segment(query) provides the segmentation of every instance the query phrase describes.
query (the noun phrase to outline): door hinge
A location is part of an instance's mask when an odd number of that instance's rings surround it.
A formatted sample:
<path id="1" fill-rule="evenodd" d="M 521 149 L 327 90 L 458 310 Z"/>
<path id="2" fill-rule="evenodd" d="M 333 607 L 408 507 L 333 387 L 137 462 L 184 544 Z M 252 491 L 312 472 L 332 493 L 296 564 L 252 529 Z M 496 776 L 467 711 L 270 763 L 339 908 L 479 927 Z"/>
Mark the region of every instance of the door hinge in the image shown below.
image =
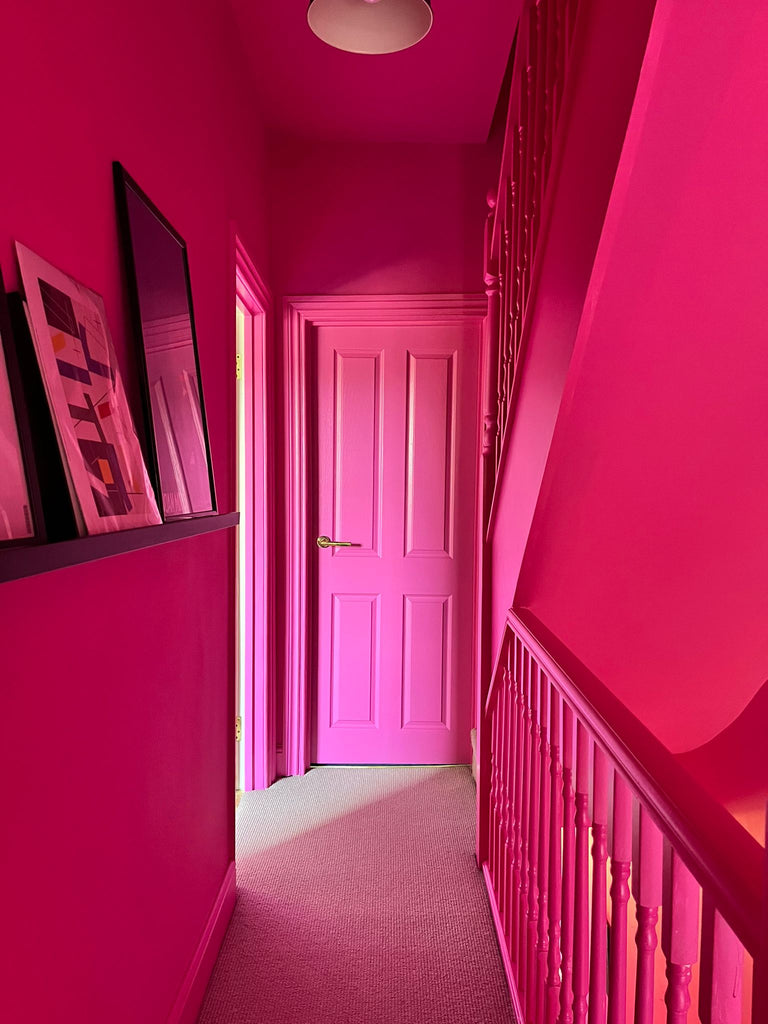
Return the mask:
<path id="1" fill-rule="evenodd" d="M 243 355 L 240 353 L 236 353 L 236 380 L 241 380 L 243 377 Z"/>
<path id="2" fill-rule="evenodd" d="M 236 742 L 242 742 L 242 716 L 237 715 L 235 721 L 235 738 Z"/>

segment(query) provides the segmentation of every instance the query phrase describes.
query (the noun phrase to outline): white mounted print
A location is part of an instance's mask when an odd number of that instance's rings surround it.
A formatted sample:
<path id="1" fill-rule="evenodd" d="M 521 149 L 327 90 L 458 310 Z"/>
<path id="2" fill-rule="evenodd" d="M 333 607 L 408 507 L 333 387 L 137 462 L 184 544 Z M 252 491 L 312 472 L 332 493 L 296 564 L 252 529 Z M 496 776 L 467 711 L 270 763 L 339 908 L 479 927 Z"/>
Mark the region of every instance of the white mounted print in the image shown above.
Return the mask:
<path id="1" fill-rule="evenodd" d="M 30 327 L 69 485 L 79 531 L 83 535 L 160 524 L 161 520 L 118 369 L 102 298 L 19 243 L 15 244 L 27 301 Z"/>

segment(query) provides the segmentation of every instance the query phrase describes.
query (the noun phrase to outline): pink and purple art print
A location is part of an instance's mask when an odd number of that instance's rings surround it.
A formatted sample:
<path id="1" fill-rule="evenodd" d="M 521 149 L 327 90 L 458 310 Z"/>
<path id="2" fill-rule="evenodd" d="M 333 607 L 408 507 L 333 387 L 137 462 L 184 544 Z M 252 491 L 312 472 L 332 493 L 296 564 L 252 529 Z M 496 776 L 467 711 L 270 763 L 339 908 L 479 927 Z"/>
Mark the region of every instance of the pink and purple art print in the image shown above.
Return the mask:
<path id="1" fill-rule="evenodd" d="M 81 535 L 159 524 L 161 520 L 118 369 L 101 297 L 17 243 L 16 248 L 27 301 L 30 326 Z"/>

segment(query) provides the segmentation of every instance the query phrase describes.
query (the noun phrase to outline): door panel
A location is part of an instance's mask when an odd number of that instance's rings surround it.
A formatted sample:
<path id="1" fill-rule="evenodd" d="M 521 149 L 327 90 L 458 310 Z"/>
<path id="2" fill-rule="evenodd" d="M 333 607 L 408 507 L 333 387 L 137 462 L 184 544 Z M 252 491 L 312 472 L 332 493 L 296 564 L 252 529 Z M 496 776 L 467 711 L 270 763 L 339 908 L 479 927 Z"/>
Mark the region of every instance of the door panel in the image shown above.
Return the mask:
<path id="1" fill-rule="evenodd" d="M 379 554 L 382 488 L 381 484 L 382 404 L 381 352 L 361 353 L 342 348 L 334 351 L 333 387 L 334 425 L 332 456 L 334 465 L 333 478 L 333 537 L 353 536 L 360 547 L 333 550 L 332 557 L 355 557 Z"/>
<path id="2" fill-rule="evenodd" d="M 317 558 L 317 674 L 314 686 L 312 759 L 317 763 L 467 763 L 470 757 L 475 471 L 477 444 L 477 362 L 479 349 L 477 324 L 454 323 L 445 325 L 327 326 L 317 328 L 317 532 L 355 546 L 314 550 Z"/>
<path id="3" fill-rule="evenodd" d="M 407 432 L 406 542 L 405 555 L 451 555 L 453 478 L 456 407 L 454 391 L 455 376 L 454 371 L 455 353 L 448 356 L 415 356 L 408 351 L 407 366 L 408 427 Z"/>

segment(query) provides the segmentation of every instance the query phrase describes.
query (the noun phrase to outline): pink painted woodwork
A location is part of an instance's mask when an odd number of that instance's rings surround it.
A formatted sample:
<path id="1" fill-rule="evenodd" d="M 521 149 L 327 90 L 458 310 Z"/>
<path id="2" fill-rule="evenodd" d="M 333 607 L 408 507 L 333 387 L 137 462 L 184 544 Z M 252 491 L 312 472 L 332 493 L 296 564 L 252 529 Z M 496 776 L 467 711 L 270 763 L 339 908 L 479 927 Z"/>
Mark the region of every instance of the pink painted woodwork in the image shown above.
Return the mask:
<path id="1" fill-rule="evenodd" d="M 476 360 L 483 301 L 473 296 L 356 296 L 285 300 L 287 352 L 286 409 L 289 562 L 286 762 L 289 773 L 300 774 L 310 763 L 310 664 L 316 664 L 322 696 L 311 695 L 317 712 L 311 740 L 321 744 L 312 756 L 366 763 L 469 761 L 469 724 L 473 651 L 471 637 L 460 625 L 471 620 L 475 538 L 473 526 Z M 424 414 L 441 395 L 440 434 L 442 481 L 435 480 L 436 514 L 421 475 L 431 464 L 424 453 L 430 439 L 437 445 L 436 427 Z M 338 381 L 339 390 L 322 389 L 323 407 L 314 425 L 314 371 L 308 370 L 315 351 L 323 358 L 323 382 Z M 318 551 L 313 538 L 325 535 L 360 547 Z M 436 656 L 422 667 L 419 644 L 408 645 L 418 635 Z M 330 457 L 317 464 L 319 486 L 314 483 L 315 443 Z M 308 585 L 320 571 L 316 600 Z M 338 358 L 332 356 L 333 337 L 341 338 Z M 338 536 L 336 529 L 353 530 L 355 536 Z M 335 754 L 325 740 L 338 741 Z M 468 478 L 467 492 L 458 483 Z M 317 642 L 316 663 L 311 647 Z"/>
<path id="2" fill-rule="evenodd" d="M 550 842 L 550 814 L 551 778 L 549 732 L 550 710 L 550 686 L 544 673 L 540 671 L 539 680 L 540 736 L 540 819 L 538 844 L 539 904 L 536 949 L 535 990 L 534 1017 L 537 1024 L 544 1024 L 546 1005 L 546 995 L 549 943 L 549 904 Z"/>
<path id="3" fill-rule="evenodd" d="M 653 1024 L 664 1016 L 669 1024 L 685 1024 L 695 1014 L 706 1024 L 763 1024 L 759 988 L 754 997 L 744 969 L 745 951 L 755 959 L 755 978 L 759 981 L 768 963 L 762 942 L 763 918 L 768 901 L 762 892 L 762 852 L 716 804 L 690 786 L 671 755 L 625 714 L 574 660 L 567 675 L 562 650 L 552 657 L 523 618 L 510 611 L 484 712 L 484 726 L 492 738 L 492 781 L 483 816 L 487 824 L 489 859 L 483 866 L 502 955 L 522 1024 Z M 666 978 L 654 976 L 660 906 L 662 949 Z M 507 855 L 507 837 L 521 827 L 520 858 Z M 512 792 L 512 818 L 504 821 L 505 793 Z M 692 984 L 701 949 L 700 993 Z M 519 714 L 510 713 L 510 696 L 520 694 Z M 637 913 L 628 913 L 633 895 Z M 698 913 L 703 891 L 704 914 Z"/>
<path id="4" fill-rule="evenodd" d="M 637 926 L 636 931 L 637 959 L 635 1009 L 634 1024 L 653 1024 L 655 988 L 654 984 L 655 952 L 658 944 L 657 935 L 658 909 L 662 901 L 663 837 L 647 809 L 641 806 L 639 810 L 639 819 L 634 835 L 632 890 L 636 905 Z"/>
<path id="5" fill-rule="evenodd" d="M 549 904 L 548 913 L 549 924 L 546 991 L 542 1020 L 547 1024 L 556 1024 L 559 1008 L 561 989 L 561 965 L 564 959 L 561 949 L 563 938 L 561 920 L 563 912 L 562 895 L 563 860 L 565 844 L 557 841 L 563 827 L 562 815 L 563 783 L 563 764 L 561 760 L 562 722 L 563 705 L 558 692 L 551 686 L 549 690 L 550 710 L 550 792 L 549 797 L 550 815 L 548 847 L 549 864 L 548 873 Z"/>
<path id="6" fill-rule="evenodd" d="M 693 964 L 698 960 L 699 905 L 699 886 L 675 849 L 669 848 L 665 852 L 665 867 L 662 918 L 662 947 L 666 960 L 666 974 L 668 982 L 665 997 L 668 1024 L 686 1024 L 691 1003 L 689 988 L 691 981 Z"/>
<path id="7" fill-rule="evenodd" d="M 245 591 L 240 597 L 243 635 L 239 645 L 243 661 L 240 670 L 244 690 L 242 736 L 244 772 L 240 784 L 245 791 L 265 788 L 275 780 L 277 768 L 275 649 L 274 474 L 274 403 L 273 386 L 272 305 L 269 291 L 240 241 L 235 239 L 235 293 L 243 331 L 243 448 L 238 485 L 238 505 L 241 513 L 238 548 L 244 578 L 239 581 Z"/>
<path id="8" fill-rule="evenodd" d="M 558 82 L 564 81 L 571 38 L 563 21 L 576 12 L 577 0 L 528 0 L 523 4 L 516 44 L 501 181 L 497 195 L 491 199 L 492 213 L 486 251 L 486 282 L 494 298 L 498 292 L 500 312 L 497 324 L 495 310 L 489 329 L 494 331 L 493 346 L 494 359 L 488 371 L 495 382 L 488 395 L 485 415 L 495 426 L 491 457 L 494 480 L 498 472 L 506 427 L 516 397 L 523 325 L 528 302 L 554 138 L 561 109 L 555 98 Z"/>
<path id="9" fill-rule="evenodd" d="M 608 850 L 607 845 L 610 773 L 608 760 L 602 749 L 596 744 L 594 750 L 591 887 L 592 895 L 589 1000 L 588 1024 L 601 1024 L 605 1017 L 607 984 L 606 973 L 607 948 L 606 869 Z"/>
<path id="10" fill-rule="evenodd" d="M 479 317 L 470 299 L 415 296 L 356 298 L 290 301 L 287 307 L 290 361 L 288 411 L 293 425 L 304 424 L 310 399 L 306 371 L 310 343 L 317 352 L 317 430 L 290 429 L 292 537 L 295 548 L 291 602 L 293 659 L 290 669 L 288 763 L 294 771 L 306 766 L 308 601 L 306 575 L 310 557 L 317 566 L 317 639 L 316 748 L 312 756 L 326 762 L 467 762 L 473 650 L 469 633 L 459 625 L 471 617 L 474 564 L 473 489 L 459 484 L 474 479 L 476 362 Z M 307 551 L 307 503 L 299 497 L 315 489 L 309 479 L 310 451 L 300 443 L 305 435 L 318 438 L 317 532 L 357 546 Z"/>
<path id="11" fill-rule="evenodd" d="M 716 909 L 712 900 L 704 893 L 701 931 L 698 1011 L 702 1024 L 742 1024 L 744 977 L 744 950 L 736 935 Z"/>
<path id="12" fill-rule="evenodd" d="M 540 811 L 540 785 L 541 763 L 540 754 L 541 734 L 539 701 L 540 693 L 538 665 L 534 663 L 529 666 L 529 700 L 531 717 L 529 758 L 530 784 L 529 792 L 530 804 L 528 839 L 527 925 L 524 939 L 526 950 L 527 973 L 525 986 L 526 1000 L 525 1005 L 528 1017 L 533 1019 L 536 1002 L 536 943 L 538 930 L 537 926 L 540 901 L 538 870 L 539 863 Z"/>
<path id="13" fill-rule="evenodd" d="M 625 781 L 616 773 L 614 780 L 613 803 L 613 822 L 611 852 L 611 920 L 610 943 L 610 974 L 608 986 L 608 1024 L 625 1024 L 627 997 L 627 958 L 628 954 L 627 925 L 627 909 L 630 893 L 628 881 L 630 875 L 632 851 L 632 794 Z"/>
<path id="14" fill-rule="evenodd" d="M 589 938 L 590 934 L 589 901 L 589 816 L 591 740 L 581 722 L 577 722 L 576 786 L 575 795 L 576 850 L 575 859 L 574 908 L 573 1021 L 577 1024 L 584 1024 L 587 1020 L 589 980 Z"/>
<path id="15" fill-rule="evenodd" d="M 576 768 L 575 719 L 570 706 L 564 700 L 562 704 L 563 720 L 563 764 L 562 768 L 563 784 L 562 819 L 563 826 L 562 915 L 561 933 L 562 961 L 562 976 L 557 1024 L 573 1024 L 573 978 L 575 919 L 575 881 L 576 835 L 575 831 L 576 811 L 575 788 Z M 517 638 L 515 643 L 522 644 Z"/>

